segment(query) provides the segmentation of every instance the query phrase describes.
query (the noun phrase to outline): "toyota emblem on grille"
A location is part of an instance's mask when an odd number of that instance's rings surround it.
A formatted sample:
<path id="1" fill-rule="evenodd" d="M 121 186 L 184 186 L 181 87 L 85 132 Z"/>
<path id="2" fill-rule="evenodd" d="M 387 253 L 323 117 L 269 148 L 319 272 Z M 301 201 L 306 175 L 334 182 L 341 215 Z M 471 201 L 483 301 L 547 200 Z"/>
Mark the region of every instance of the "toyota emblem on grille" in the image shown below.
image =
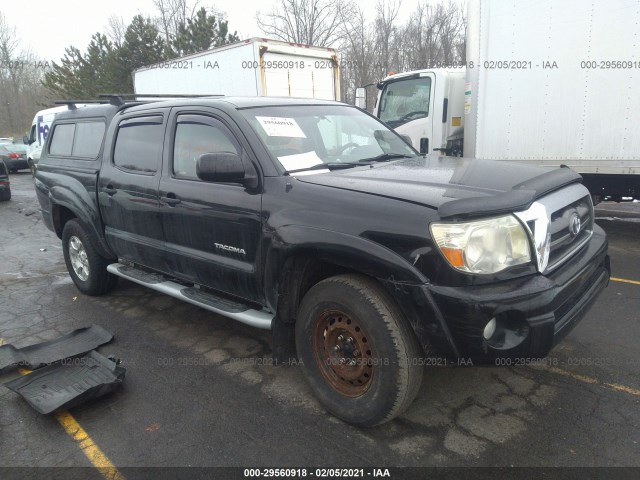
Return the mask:
<path id="1" fill-rule="evenodd" d="M 581 221 L 579 216 L 577 213 L 573 213 L 569 221 L 569 230 L 572 236 L 575 237 L 579 234 L 581 227 Z"/>

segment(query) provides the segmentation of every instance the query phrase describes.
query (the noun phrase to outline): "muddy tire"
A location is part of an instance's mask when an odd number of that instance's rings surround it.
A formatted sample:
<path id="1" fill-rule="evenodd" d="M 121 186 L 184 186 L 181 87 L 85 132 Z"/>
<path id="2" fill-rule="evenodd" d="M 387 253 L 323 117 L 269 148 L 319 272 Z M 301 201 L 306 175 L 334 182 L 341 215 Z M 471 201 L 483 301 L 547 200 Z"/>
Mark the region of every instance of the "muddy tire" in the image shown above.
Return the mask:
<path id="1" fill-rule="evenodd" d="M 76 219 L 72 219 L 65 224 L 62 235 L 63 254 L 68 271 L 76 286 L 83 293 L 94 296 L 101 295 L 113 289 L 117 283 L 117 277 L 107 272 L 106 268 L 112 261 L 104 258 L 96 251 L 90 236 Z"/>
<path id="2" fill-rule="evenodd" d="M 296 326 L 296 345 L 298 354 L 303 363 L 306 378 L 322 405 L 335 416 L 354 425 L 368 427 L 381 424 L 401 414 L 413 401 L 420 387 L 423 372 L 417 361 L 422 351 L 408 323 L 395 303 L 378 283 L 368 277 L 352 274 L 335 276 L 318 283 L 307 292 L 300 305 Z"/>

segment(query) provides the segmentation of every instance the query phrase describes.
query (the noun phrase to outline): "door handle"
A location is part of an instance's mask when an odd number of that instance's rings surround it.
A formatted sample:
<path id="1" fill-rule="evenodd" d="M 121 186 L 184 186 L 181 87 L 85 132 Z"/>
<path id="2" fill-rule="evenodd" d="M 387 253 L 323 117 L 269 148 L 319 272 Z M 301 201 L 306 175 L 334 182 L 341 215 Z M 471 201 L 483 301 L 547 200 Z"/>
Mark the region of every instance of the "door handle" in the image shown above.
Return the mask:
<path id="1" fill-rule="evenodd" d="M 110 196 L 114 195 L 118 190 L 114 188 L 110 185 L 107 185 L 107 187 L 103 188 L 102 191 Z"/>
<path id="2" fill-rule="evenodd" d="M 181 201 L 180 199 L 176 197 L 174 193 L 168 193 L 167 196 L 162 196 L 161 199 L 163 202 L 170 206 L 174 206 L 180 203 Z"/>

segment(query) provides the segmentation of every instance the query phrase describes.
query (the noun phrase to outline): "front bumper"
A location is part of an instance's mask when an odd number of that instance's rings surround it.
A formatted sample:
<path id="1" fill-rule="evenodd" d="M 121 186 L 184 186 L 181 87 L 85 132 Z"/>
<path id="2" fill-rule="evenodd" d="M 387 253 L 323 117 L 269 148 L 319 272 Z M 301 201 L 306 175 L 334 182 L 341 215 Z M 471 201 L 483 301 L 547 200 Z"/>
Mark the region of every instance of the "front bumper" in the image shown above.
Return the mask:
<path id="1" fill-rule="evenodd" d="M 447 287 L 428 284 L 410 287 L 403 285 L 403 295 L 405 303 L 411 297 L 414 304 L 413 311 L 405 311 L 423 345 L 428 345 L 437 354 L 452 358 L 470 359 L 475 363 L 492 363 L 498 358 L 527 359 L 542 358 L 583 318 L 599 294 L 608 284 L 610 272 L 606 235 L 600 227 L 594 225 L 594 233 L 587 246 L 559 268 L 547 275 L 540 274 L 489 285 L 458 287 Z M 483 337 L 484 328 L 493 317 L 497 325 L 495 332 L 488 340 Z M 398 297 L 398 291 L 396 287 L 394 296 Z"/>

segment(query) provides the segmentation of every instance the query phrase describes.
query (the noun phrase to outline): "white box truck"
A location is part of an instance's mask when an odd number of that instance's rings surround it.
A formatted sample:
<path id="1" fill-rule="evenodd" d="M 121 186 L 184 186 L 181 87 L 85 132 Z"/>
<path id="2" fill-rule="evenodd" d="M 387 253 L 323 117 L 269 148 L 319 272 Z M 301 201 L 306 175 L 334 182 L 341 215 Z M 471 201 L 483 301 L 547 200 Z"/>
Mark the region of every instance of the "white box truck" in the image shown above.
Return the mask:
<path id="1" fill-rule="evenodd" d="M 254 38 L 138 69 L 133 73 L 135 94 L 170 96 L 174 94 L 191 95 L 264 96 L 284 96 L 339 100 L 340 96 L 337 52 L 332 49 L 259 38 Z"/>
<path id="2" fill-rule="evenodd" d="M 442 154 L 475 158 L 517 161 L 557 167 L 564 164 L 583 175 L 585 185 L 590 189 L 596 201 L 606 197 L 616 200 L 640 196 L 640 39 L 638 32 L 640 4 L 637 0 L 518 0 L 470 0 L 468 4 L 466 48 L 466 68 L 424 69 L 388 76 L 378 84 L 379 91 L 374 114 L 401 134 L 409 137 L 414 147 L 425 153 L 436 150 Z M 364 98 L 360 88 L 356 98 Z"/>

